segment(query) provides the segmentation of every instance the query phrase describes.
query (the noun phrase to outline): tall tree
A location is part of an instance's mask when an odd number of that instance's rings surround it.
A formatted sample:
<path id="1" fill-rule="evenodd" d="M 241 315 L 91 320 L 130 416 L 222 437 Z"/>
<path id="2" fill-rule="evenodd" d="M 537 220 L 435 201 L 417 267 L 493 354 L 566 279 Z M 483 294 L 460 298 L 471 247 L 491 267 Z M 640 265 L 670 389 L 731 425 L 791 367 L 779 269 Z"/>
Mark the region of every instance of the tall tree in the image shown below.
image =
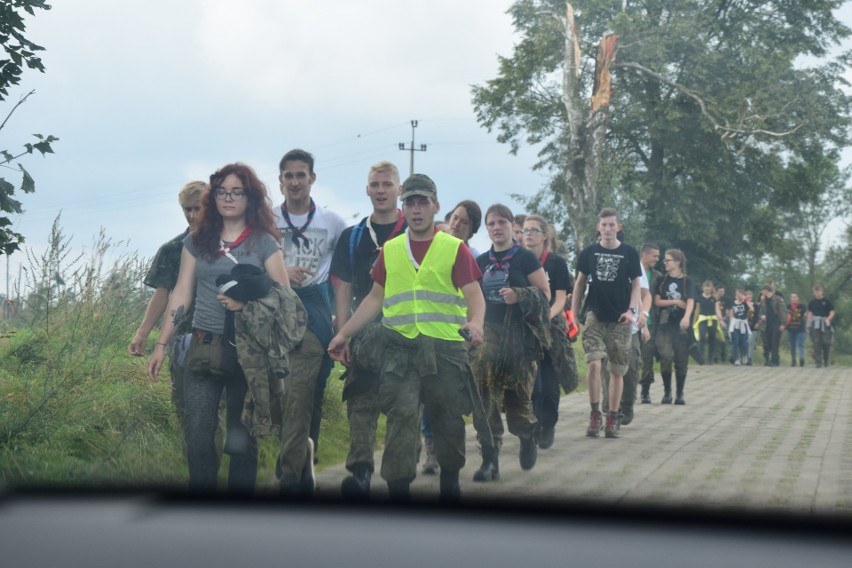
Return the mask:
<path id="1" fill-rule="evenodd" d="M 5 55 L 5 59 L 0 59 L 0 102 L 6 102 L 10 88 L 19 84 L 25 67 L 44 72 L 44 67 L 38 53 L 44 49 L 30 40 L 25 35 L 26 29 L 23 12 L 35 16 L 35 10 L 49 10 L 51 6 L 40 0 L 8 0 L 0 3 L 0 41 Z M 22 235 L 10 229 L 13 221 L 6 214 L 18 214 L 22 212 L 20 202 L 13 198 L 17 185 L 0 176 L 0 214 L 0 245 L 0 254 L 9 254 L 18 249 L 20 243 L 24 240 Z M 44 155 L 53 151 L 51 145 L 58 139 L 50 135 L 33 134 L 34 141 L 22 144 L 22 150 L 17 151 L 0 150 L 0 167 L 17 171 L 21 175 L 20 190 L 29 194 L 35 190 L 34 180 L 18 160 L 26 155 L 38 152 Z M 18 107 L 32 95 L 32 91 L 19 99 L 11 108 L 0 125 L 1 132 Z"/>
<path id="2" fill-rule="evenodd" d="M 613 86 L 605 151 L 598 178 L 597 197 L 622 202 L 643 218 L 645 237 L 686 250 L 691 266 L 710 278 L 728 274 L 737 255 L 748 249 L 771 250 L 777 243 L 783 213 L 816 196 L 785 183 L 788 165 L 847 144 L 851 100 L 841 91 L 848 55 L 827 61 L 828 49 L 851 34 L 832 14 L 842 0 L 578 0 L 573 3 L 576 26 L 567 26 L 563 0 L 519 0 L 509 10 L 520 38 L 511 58 L 500 58 L 499 77 L 473 88 L 473 103 L 481 123 L 515 150 L 524 142 L 540 146 L 538 167 L 552 171 L 552 183 L 536 198 L 562 207 L 576 236 L 593 230 L 588 219 L 571 217 L 568 205 L 578 191 L 568 173 L 577 140 L 565 134 L 572 128 L 565 101 L 582 100 L 581 112 L 588 118 L 594 79 L 591 57 L 581 58 L 577 92 L 566 92 L 561 71 L 578 63 L 566 47 L 566 29 L 575 30 L 582 53 L 590 54 L 602 36 L 618 35 L 618 49 L 611 66 Z M 802 56 L 820 62 L 807 66 Z"/>

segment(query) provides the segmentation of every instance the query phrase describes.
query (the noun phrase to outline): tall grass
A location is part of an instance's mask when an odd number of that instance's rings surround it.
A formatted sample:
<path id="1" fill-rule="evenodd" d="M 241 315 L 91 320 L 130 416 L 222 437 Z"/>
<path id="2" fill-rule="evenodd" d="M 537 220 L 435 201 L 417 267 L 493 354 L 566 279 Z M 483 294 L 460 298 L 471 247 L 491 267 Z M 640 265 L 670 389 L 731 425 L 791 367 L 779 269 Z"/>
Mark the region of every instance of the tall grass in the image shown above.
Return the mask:
<path id="1" fill-rule="evenodd" d="M 48 250 L 40 257 L 28 252 L 26 289 L 18 294 L 26 299 L 15 320 L 6 322 L 0 338 L 0 482 L 12 487 L 185 487 L 187 474 L 178 422 L 171 402 L 169 382 L 149 383 L 146 372 L 147 357 L 131 357 L 126 349 L 142 317 L 151 292 L 141 284 L 147 265 L 122 243 L 114 243 L 101 232 L 87 253 L 71 254 L 70 239 L 63 234 L 57 218 L 52 228 Z M 329 380 L 318 456 L 320 467 L 344 462 L 349 443 L 345 409 L 341 399 L 342 385 L 337 367 Z M 278 440 L 265 438 L 260 447 L 259 487 L 274 484 L 274 465 L 278 450 Z M 227 472 L 227 458 L 220 471 Z M 155 341 L 150 337 L 148 353 Z"/>

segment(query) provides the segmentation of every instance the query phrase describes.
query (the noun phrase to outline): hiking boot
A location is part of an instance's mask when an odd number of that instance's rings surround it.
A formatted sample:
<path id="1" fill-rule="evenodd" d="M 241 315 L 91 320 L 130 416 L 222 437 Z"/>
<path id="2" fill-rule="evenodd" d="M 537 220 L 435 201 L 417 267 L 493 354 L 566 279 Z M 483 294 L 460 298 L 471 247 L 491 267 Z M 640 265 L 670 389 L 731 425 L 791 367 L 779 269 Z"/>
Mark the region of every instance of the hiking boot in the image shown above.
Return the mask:
<path id="1" fill-rule="evenodd" d="M 587 437 L 598 437 L 601 430 L 603 426 L 603 421 L 602 416 L 600 411 L 594 410 L 590 414 L 590 420 L 589 425 L 586 432 Z"/>
<path id="2" fill-rule="evenodd" d="M 437 457 L 434 451 L 434 447 L 431 439 L 425 443 L 426 453 L 426 459 L 422 468 L 422 474 L 433 475 L 437 473 L 439 468 Z"/>
<path id="3" fill-rule="evenodd" d="M 344 499 L 355 500 L 368 499 L 369 497 L 371 476 L 372 472 L 368 464 L 360 463 L 352 466 L 352 474 L 344 479 L 341 485 L 341 495 Z"/>
<path id="4" fill-rule="evenodd" d="M 619 426 L 624 425 L 624 426 L 629 425 L 633 421 L 634 415 L 634 410 L 632 406 L 627 406 L 625 405 L 622 410 L 619 420 Z"/>
<path id="5" fill-rule="evenodd" d="M 649 392 L 650 385 L 642 385 L 641 392 L 641 398 L 640 400 L 641 404 L 651 404 L 651 400 Z"/>
<path id="6" fill-rule="evenodd" d="M 492 456 L 487 456 L 483 453 L 483 462 L 481 466 L 474 474 L 473 481 L 478 482 L 485 482 L 496 481 L 500 479 L 498 457 L 496 453 Z"/>
<path id="7" fill-rule="evenodd" d="M 611 439 L 618 438 L 618 428 L 619 426 L 617 416 L 612 413 L 608 413 L 604 430 L 605 432 L 605 437 Z"/>
<path id="8" fill-rule="evenodd" d="M 537 459 L 537 445 L 534 434 L 529 437 L 520 439 L 520 445 L 519 462 L 523 470 L 530 470 L 535 466 Z"/>
<path id="9" fill-rule="evenodd" d="M 664 396 L 661 401 L 661 404 L 670 404 L 672 403 L 672 399 L 671 392 L 667 390 L 664 394 Z"/>
<path id="10" fill-rule="evenodd" d="M 553 445 L 555 436 L 555 427 L 551 426 L 552 427 L 543 427 L 538 437 L 538 447 L 541 449 L 548 449 Z"/>
<path id="11" fill-rule="evenodd" d="M 805 363 L 804 359 L 801 359 L 800 362 L 800 367 L 804 367 Z"/>
<path id="12" fill-rule="evenodd" d="M 678 394 L 674 402 L 675 405 L 685 405 L 685 400 L 682 394 L 679 395 Z"/>

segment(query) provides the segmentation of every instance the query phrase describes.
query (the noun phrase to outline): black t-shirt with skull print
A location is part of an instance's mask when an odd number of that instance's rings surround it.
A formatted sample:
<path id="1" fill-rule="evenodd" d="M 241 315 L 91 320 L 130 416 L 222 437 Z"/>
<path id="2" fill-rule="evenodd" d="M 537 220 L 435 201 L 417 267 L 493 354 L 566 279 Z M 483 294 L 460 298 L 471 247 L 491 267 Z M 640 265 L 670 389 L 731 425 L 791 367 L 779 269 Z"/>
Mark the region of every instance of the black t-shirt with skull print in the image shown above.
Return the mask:
<path id="1" fill-rule="evenodd" d="M 687 276 L 673 277 L 666 275 L 657 279 L 652 289 L 652 294 L 664 300 L 682 300 L 695 299 L 697 294 L 693 281 Z M 660 309 L 660 313 L 659 324 L 678 325 L 685 314 L 685 309 L 674 306 L 670 306 Z"/>
<path id="2" fill-rule="evenodd" d="M 599 322 L 616 323 L 620 317 L 630 306 L 632 280 L 641 276 L 642 270 L 638 252 L 632 246 L 622 243 L 614 249 L 608 249 L 596 243 L 583 250 L 579 256 L 577 263 L 577 270 L 586 276 L 588 287 L 586 302 L 587 308 L 594 313 Z"/>

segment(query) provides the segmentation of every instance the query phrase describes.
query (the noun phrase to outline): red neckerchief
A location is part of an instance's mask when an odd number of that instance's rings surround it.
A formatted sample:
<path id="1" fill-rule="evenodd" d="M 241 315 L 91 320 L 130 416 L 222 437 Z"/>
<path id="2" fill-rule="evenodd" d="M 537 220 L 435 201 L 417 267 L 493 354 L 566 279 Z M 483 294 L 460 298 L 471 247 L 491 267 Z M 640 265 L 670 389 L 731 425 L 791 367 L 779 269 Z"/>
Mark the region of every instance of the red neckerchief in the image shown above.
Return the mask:
<path id="1" fill-rule="evenodd" d="M 305 223 L 302 227 L 295 227 L 291 222 L 287 206 L 285 201 L 281 206 L 282 215 L 289 228 L 292 232 L 292 239 L 295 245 L 298 247 L 300 237 L 303 241 L 305 246 L 307 246 L 309 242 L 308 238 L 304 234 L 304 233 L 310 224 L 315 214 L 316 208 L 314 200 L 310 197 L 310 207 L 307 219 Z"/>
<path id="2" fill-rule="evenodd" d="M 509 264 L 511 259 L 521 247 L 516 242 L 514 245 L 500 261 L 495 257 L 493 246 L 489 249 L 489 262 L 491 263 L 490 270 L 492 273 L 496 270 L 501 269 L 508 271 Z"/>
<path id="3" fill-rule="evenodd" d="M 219 254 L 227 257 L 236 263 L 239 262 L 229 252 L 241 245 L 248 237 L 252 231 L 252 226 L 247 226 L 230 246 L 226 246 L 223 240 L 220 237 L 220 243 Z"/>
<path id="4" fill-rule="evenodd" d="M 540 258 L 540 262 L 543 267 L 545 263 L 547 258 L 548 258 L 548 251 L 546 250 L 544 250 Z"/>

